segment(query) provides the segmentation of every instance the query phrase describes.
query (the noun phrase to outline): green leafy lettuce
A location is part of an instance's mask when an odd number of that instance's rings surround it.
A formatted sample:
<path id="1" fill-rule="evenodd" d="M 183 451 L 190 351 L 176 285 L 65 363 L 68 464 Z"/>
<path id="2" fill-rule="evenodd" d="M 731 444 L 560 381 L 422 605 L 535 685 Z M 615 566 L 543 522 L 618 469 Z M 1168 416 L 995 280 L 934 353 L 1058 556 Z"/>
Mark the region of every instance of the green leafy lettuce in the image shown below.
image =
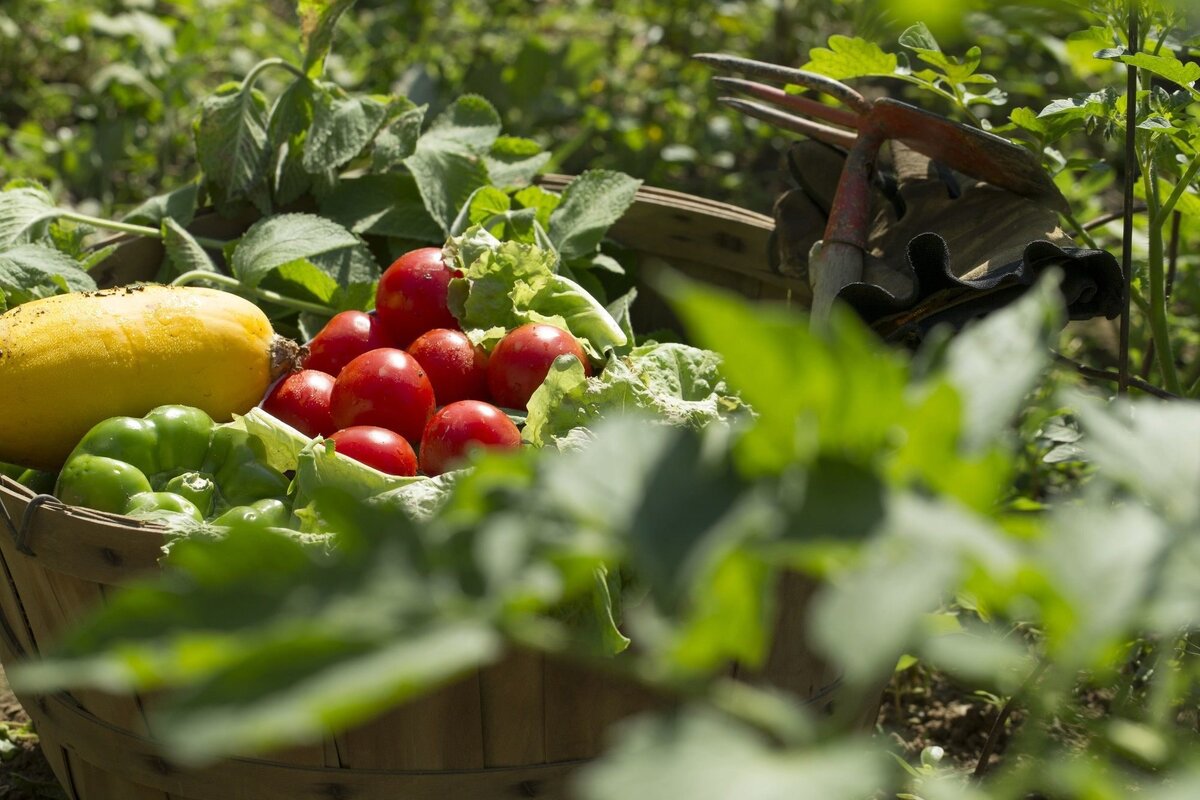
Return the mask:
<path id="1" fill-rule="evenodd" d="M 529 400 L 524 439 L 539 446 L 553 443 L 576 428 L 589 426 L 609 412 L 648 411 L 670 424 L 697 429 L 746 408 L 729 389 L 720 374 L 721 359 L 716 353 L 677 343 L 652 343 L 635 348 L 625 356 L 612 356 L 599 376 L 588 378 L 578 360 L 568 357 L 557 359 L 543 383 Z"/>
<path id="2" fill-rule="evenodd" d="M 616 351 L 630 344 L 627 335 L 610 313 L 580 285 L 556 272 L 560 258 L 553 249 L 512 241 L 502 242 L 479 226 L 472 226 L 461 236 L 451 238 L 445 248 L 447 259 L 464 275 L 451 281 L 448 298 L 451 309 L 472 341 L 490 350 L 507 331 L 526 323 L 550 324 L 573 333 L 592 359 L 601 360 L 609 349 Z"/>

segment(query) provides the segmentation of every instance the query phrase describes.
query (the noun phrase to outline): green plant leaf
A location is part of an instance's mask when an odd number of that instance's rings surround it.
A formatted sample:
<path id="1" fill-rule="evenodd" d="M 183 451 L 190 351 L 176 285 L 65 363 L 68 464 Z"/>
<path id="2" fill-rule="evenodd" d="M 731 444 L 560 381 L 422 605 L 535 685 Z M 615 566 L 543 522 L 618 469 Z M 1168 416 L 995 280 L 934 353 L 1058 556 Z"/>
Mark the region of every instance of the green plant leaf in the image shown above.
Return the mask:
<path id="1" fill-rule="evenodd" d="M 835 35 L 830 37 L 826 48 L 812 48 L 809 53 L 809 60 L 801 69 L 841 80 L 869 76 L 892 76 L 899 66 L 897 56 L 884 52 L 878 45 L 861 38 Z"/>
<path id="2" fill-rule="evenodd" d="M 483 156 L 489 152 L 500 133 L 502 122 L 494 107 L 485 99 L 477 95 L 465 95 L 458 98 L 434 120 L 418 141 L 418 148 L 446 149 Z"/>
<path id="3" fill-rule="evenodd" d="M 319 207 L 322 214 L 357 234 L 390 236 L 437 244 L 444 240 L 444 234 L 438 223 L 429 215 L 413 176 L 396 173 L 387 173 L 353 178 L 343 178 L 332 191 L 323 194 L 319 199 Z"/>
<path id="4" fill-rule="evenodd" d="M 313 124 L 304 143 L 302 163 L 307 172 L 315 173 L 340 167 L 361 153 L 374 138 L 387 118 L 390 98 L 361 95 L 350 95 L 331 84 L 317 83 L 313 104 Z"/>
<path id="5" fill-rule="evenodd" d="M 942 53 L 940 46 L 926 24 L 922 22 L 918 22 L 905 30 L 899 38 L 899 45 L 919 53 Z"/>
<path id="6" fill-rule="evenodd" d="M 194 182 L 173 191 L 148 199 L 124 215 L 122 221 L 133 224 L 152 226 L 160 226 L 166 218 L 171 218 L 181 226 L 187 226 L 192 222 L 197 207 L 199 184 Z"/>
<path id="7" fill-rule="evenodd" d="M 657 800 L 668 797 L 695 800 L 725 800 L 735 797 L 775 800 L 787 798 L 820 798 L 824 800 L 855 800 L 872 795 L 886 780 L 890 768 L 883 752 L 844 738 L 836 744 L 822 745 L 795 752 L 780 751 L 764 733 L 707 710 L 690 708 L 678 715 L 635 719 L 622 724 L 613 734 L 614 748 L 599 760 L 583 770 L 577 785 L 583 800 Z"/>
<path id="8" fill-rule="evenodd" d="M 1194 89 L 1195 82 L 1200 79 L 1200 64 L 1191 61 L 1184 63 L 1168 50 L 1166 55 L 1157 55 L 1146 52 L 1142 52 L 1132 55 L 1123 55 L 1119 58 L 1124 63 L 1146 71 L 1179 85 L 1189 89 Z"/>
<path id="9" fill-rule="evenodd" d="M 451 227 L 451 236 L 458 236 L 474 225 L 482 225 L 494 217 L 507 214 L 510 210 L 510 200 L 508 194 L 494 186 L 485 186 L 477 189 L 463 206 Z M 505 238 L 503 234 L 492 230 L 490 226 L 485 226 L 498 237 Z"/>
<path id="10" fill-rule="evenodd" d="M 275 216 L 260 221 L 250 228 L 233 251 L 230 263 L 231 272 L 248 286 L 256 286 L 269 276 L 292 262 L 305 261 L 319 269 L 344 291 L 371 285 L 379 278 L 379 268 L 368 249 L 357 236 L 331 220 L 307 214 L 288 214 Z"/>
<path id="11" fill-rule="evenodd" d="M 0 249 L 0 297 L 6 298 L 5 304 L 10 307 L 34 299 L 71 291 L 96 290 L 96 283 L 73 258 L 47 246 L 27 243 Z"/>
<path id="12" fill-rule="evenodd" d="M 14 181 L 7 184 L 0 193 L 0 246 L 32 241 L 44 235 L 46 224 L 58 217 L 61 212 L 55 206 L 53 199 L 43 186 L 31 181 Z"/>
<path id="13" fill-rule="evenodd" d="M 397 118 L 383 127 L 376 137 L 373 156 L 373 172 L 383 172 L 401 163 L 415 152 L 416 145 L 428 106 L 422 106 L 407 109 Z"/>
<path id="14" fill-rule="evenodd" d="M 563 192 L 561 201 L 551 214 L 549 234 L 563 259 L 568 261 L 594 252 L 608 228 L 621 217 L 633 202 L 642 182 L 621 173 L 603 170 L 588 170 L 572 181 Z"/>
<path id="15" fill-rule="evenodd" d="M 238 83 L 227 83 L 203 100 L 194 131 L 198 160 L 207 180 L 209 192 L 219 208 L 229 208 L 239 201 L 248 200 L 264 213 L 270 212 L 270 202 L 266 182 L 271 155 L 267 133 L 268 112 L 266 99 L 262 93 Z"/>
<path id="16" fill-rule="evenodd" d="M 552 154 L 535 141 L 519 137 L 501 136 L 494 142 L 486 160 L 489 176 L 495 186 L 505 188 L 526 187 L 550 159 Z"/>
<path id="17" fill-rule="evenodd" d="M 189 231 L 172 217 L 165 217 L 161 223 L 164 247 L 176 276 L 187 272 L 199 270 L 214 272 L 219 271 L 208 254 Z"/>
<path id="18" fill-rule="evenodd" d="M 324 70 L 325 59 L 331 48 L 335 29 L 341 15 L 354 4 L 355 0 L 297 0 L 297 14 L 300 20 L 301 42 L 305 53 L 304 70 L 310 78 L 319 78 Z"/>
<path id="19" fill-rule="evenodd" d="M 313 177 L 303 164 L 305 149 L 314 117 L 314 99 L 316 84 L 309 80 L 299 79 L 292 82 L 276 101 L 271 111 L 269 122 L 269 142 L 273 149 L 271 175 L 276 204 L 288 205 L 309 191 L 313 183 Z"/>

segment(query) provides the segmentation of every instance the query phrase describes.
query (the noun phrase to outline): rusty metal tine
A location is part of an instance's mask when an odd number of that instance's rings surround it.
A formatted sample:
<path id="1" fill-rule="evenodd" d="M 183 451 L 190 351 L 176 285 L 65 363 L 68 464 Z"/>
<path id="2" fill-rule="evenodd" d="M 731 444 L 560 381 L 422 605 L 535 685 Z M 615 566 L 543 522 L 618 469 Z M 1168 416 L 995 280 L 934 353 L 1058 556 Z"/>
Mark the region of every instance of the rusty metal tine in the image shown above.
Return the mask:
<path id="1" fill-rule="evenodd" d="M 818 123 L 792 115 L 778 109 L 755 102 L 731 97 L 719 97 L 718 101 L 742 113 L 759 119 L 781 128 L 802 134 L 832 145 L 847 148 L 852 147 L 857 139 L 855 134 L 847 131 Z"/>
<path id="2" fill-rule="evenodd" d="M 860 94 L 845 84 L 831 78 L 806 71 L 724 54 L 703 53 L 691 56 L 697 61 L 729 71 L 784 83 L 797 84 L 832 96 L 859 114 L 868 114 L 872 108 L 871 103 Z"/>
<path id="3" fill-rule="evenodd" d="M 764 84 L 737 78 L 719 76 L 712 79 L 717 85 L 753 96 L 772 104 L 819 118 L 831 123 L 853 129 L 858 129 L 861 120 L 855 113 L 798 95 L 790 94 L 783 90 Z"/>

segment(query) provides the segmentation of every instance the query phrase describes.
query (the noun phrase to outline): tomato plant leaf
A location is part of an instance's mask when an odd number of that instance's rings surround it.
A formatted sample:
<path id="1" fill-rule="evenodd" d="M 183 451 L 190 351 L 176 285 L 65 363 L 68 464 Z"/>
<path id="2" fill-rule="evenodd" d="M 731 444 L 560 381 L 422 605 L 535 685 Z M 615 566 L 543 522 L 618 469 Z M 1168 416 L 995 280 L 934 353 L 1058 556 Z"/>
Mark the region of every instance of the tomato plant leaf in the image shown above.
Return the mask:
<path id="1" fill-rule="evenodd" d="M 1121 61 L 1136 68 L 1145 70 L 1157 76 L 1184 87 L 1193 90 L 1195 82 L 1200 79 L 1200 64 L 1190 61 L 1185 64 L 1167 50 L 1166 55 L 1141 52 L 1131 55 L 1126 54 L 1119 57 Z"/>
<path id="2" fill-rule="evenodd" d="M 44 235 L 47 224 L 58 217 L 60 213 L 48 191 L 38 183 L 30 181 L 14 181 L 7 184 L 0 193 L 0 246 L 32 241 Z"/>
<path id="3" fill-rule="evenodd" d="M 187 226 L 192 222 L 197 206 L 200 184 L 193 182 L 173 191 L 148 199 L 124 215 L 122 221 L 134 224 L 153 226 L 159 226 L 169 217 L 182 226 Z"/>
<path id="4" fill-rule="evenodd" d="M 413 176 L 397 173 L 387 173 L 350 178 L 343 178 L 331 192 L 321 195 L 319 205 L 322 214 L 356 233 L 396 237 L 437 244 L 444 240 L 444 234 L 438 223 L 429 215 Z"/>
<path id="5" fill-rule="evenodd" d="M 271 155 L 267 132 L 268 112 L 266 99 L 262 93 L 238 83 L 227 83 L 204 100 L 194 130 L 198 161 L 206 177 L 209 192 L 219 208 L 231 208 L 237 201 L 248 200 L 265 214 L 271 209 L 266 180 Z"/>
<path id="6" fill-rule="evenodd" d="M 633 202 L 642 182 L 622 173 L 603 170 L 588 170 L 572 181 L 563 191 L 561 201 L 551 214 L 549 232 L 551 239 L 564 260 L 568 261 L 595 252 L 604 234 L 625 212 Z"/>
<path id="7" fill-rule="evenodd" d="M 379 269 L 370 252 L 357 236 L 331 220 L 307 214 L 288 214 L 274 216 L 260 221 L 250 228 L 233 250 L 230 265 L 232 273 L 249 286 L 255 286 L 285 265 L 304 259 L 316 266 L 344 290 L 371 284 L 378 279 Z"/>
<path id="8" fill-rule="evenodd" d="M 828 47 L 812 48 L 809 52 L 809 60 L 801 69 L 841 80 L 869 76 L 890 76 L 895 73 L 899 65 L 897 57 L 884 51 L 877 45 L 862 38 L 835 35 L 828 38 Z"/>
<path id="9" fill-rule="evenodd" d="M 317 83 L 313 98 L 313 123 L 304 143 L 302 163 L 305 169 L 311 173 L 342 166 L 362 152 L 373 139 L 387 118 L 390 98 L 364 95 L 351 95 L 331 84 Z"/>
<path id="10" fill-rule="evenodd" d="M 354 4 L 355 0 L 297 0 L 297 14 L 300 20 L 301 40 L 305 55 L 303 67 L 308 76 L 313 79 L 320 77 L 324 70 L 325 59 L 331 48 L 335 29 L 340 16 Z"/>

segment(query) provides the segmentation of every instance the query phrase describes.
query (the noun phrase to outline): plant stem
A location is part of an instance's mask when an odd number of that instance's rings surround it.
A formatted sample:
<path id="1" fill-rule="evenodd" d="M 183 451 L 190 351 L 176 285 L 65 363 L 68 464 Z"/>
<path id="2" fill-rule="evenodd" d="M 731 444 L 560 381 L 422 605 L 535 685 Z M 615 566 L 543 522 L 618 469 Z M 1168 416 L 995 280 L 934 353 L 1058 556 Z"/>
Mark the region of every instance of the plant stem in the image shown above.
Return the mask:
<path id="1" fill-rule="evenodd" d="M 297 77 L 303 79 L 307 79 L 307 75 L 302 70 L 283 58 L 276 57 L 266 59 L 260 62 L 253 67 L 245 77 L 242 83 L 243 89 L 253 86 L 259 76 L 264 72 L 269 69 L 277 67 L 282 67 Z"/>
<path id="2" fill-rule="evenodd" d="M 1129 64 L 1127 68 L 1127 93 L 1125 135 L 1124 217 L 1122 262 L 1123 278 L 1123 298 L 1119 332 L 1119 370 L 1118 395 L 1127 394 L 1129 380 L 1129 344 L 1131 319 L 1133 211 L 1133 204 L 1135 173 L 1138 165 L 1136 151 L 1136 116 L 1137 68 Z M 1131 1 L 1129 7 L 1128 47 L 1131 53 L 1136 53 L 1138 37 L 1138 12 L 1136 4 Z"/>
<path id="3" fill-rule="evenodd" d="M 1057 362 L 1070 367 L 1083 377 L 1110 382 L 1119 382 L 1120 377 L 1119 373 L 1087 366 L 1056 352 L 1053 356 Z M 1130 386 L 1151 395 L 1165 399 L 1178 399 L 1179 397 L 1139 378 L 1129 376 L 1128 381 Z"/>
<path id="4" fill-rule="evenodd" d="M 184 273 L 172 281 L 171 285 L 182 286 L 203 281 L 224 285 L 269 302 L 299 311 L 312 313 L 324 316 L 331 316 L 334 311 L 330 307 L 286 296 L 273 291 L 246 285 L 234 277 L 205 270 L 195 270 Z"/>
<path id="5" fill-rule="evenodd" d="M 59 214 L 59 218 L 73 221 L 99 228 L 162 240 L 163 236 L 161 230 L 155 228 L 105 219 L 63 209 Z M 206 248 L 220 250 L 224 248 L 229 242 L 202 237 L 194 237 L 197 243 Z"/>
<path id="6" fill-rule="evenodd" d="M 1088 231 L 1088 227 L 1080 223 L 1071 211 L 1060 211 L 1059 213 L 1073 230 L 1075 234 L 1081 238 L 1088 247 L 1094 250 L 1100 249 L 1095 240 Z"/>

